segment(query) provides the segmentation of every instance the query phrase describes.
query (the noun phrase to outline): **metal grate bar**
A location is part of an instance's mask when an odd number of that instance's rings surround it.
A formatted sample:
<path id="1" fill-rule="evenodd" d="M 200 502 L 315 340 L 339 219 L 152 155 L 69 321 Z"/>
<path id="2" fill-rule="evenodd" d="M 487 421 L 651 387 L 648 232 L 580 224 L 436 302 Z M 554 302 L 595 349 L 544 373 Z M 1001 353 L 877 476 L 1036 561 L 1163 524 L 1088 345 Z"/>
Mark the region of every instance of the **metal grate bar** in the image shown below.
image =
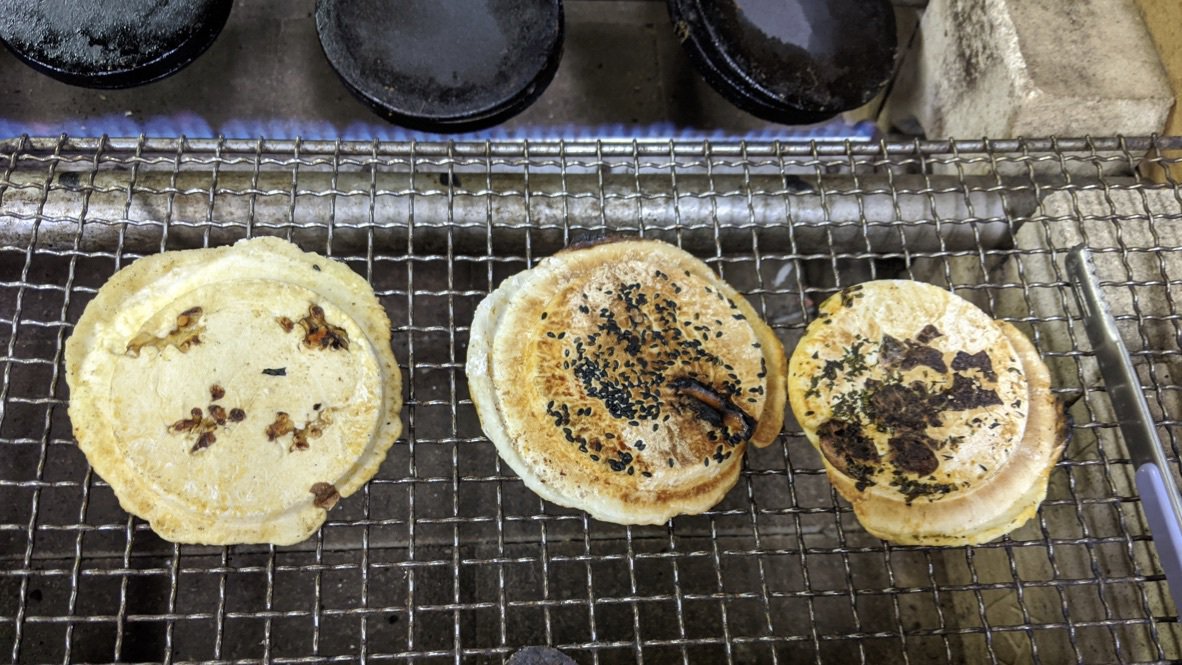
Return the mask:
<path id="1" fill-rule="evenodd" d="M 12 662 L 500 662 L 524 644 L 552 644 L 583 662 L 950 662 L 1153 662 L 1182 659 L 1182 635 L 1138 501 L 1127 458 L 1062 266 L 1067 247 L 1082 240 L 1094 249 L 1101 279 L 1174 462 L 1182 451 L 1182 187 L 1141 177 L 1141 164 L 1177 165 L 1182 139 L 1161 137 L 811 144 L 644 141 L 419 143 L 17 137 L 0 143 L 0 628 Z M 1038 517 L 1006 538 L 974 548 L 895 547 L 868 536 L 828 483 L 819 459 L 791 418 L 775 445 L 748 453 L 740 484 L 712 511 L 657 527 L 614 527 L 540 501 L 502 463 L 479 429 L 462 370 L 473 309 L 501 280 L 581 237 L 609 232 L 665 239 L 697 254 L 746 295 L 791 350 L 823 297 L 866 279 L 899 277 L 939 283 L 1027 331 L 1053 370 L 1056 393 L 1071 411 L 1074 437 Z M 317 536 L 297 546 L 212 548 L 170 545 L 120 510 L 109 486 L 91 472 L 71 437 L 61 365 L 62 347 L 83 307 L 115 269 L 164 249 L 219 245 L 256 234 L 278 235 L 342 261 L 369 280 L 389 312 L 406 385 L 405 433 L 372 483 L 337 507 Z"/>
<path id="2" fill-rule="evenodd" d="M 402 161 L 412 152 L 422 159 L 491 155 L 499 157 L 520 157 L 527 149 L 534 158 L 555 158 L 563 162 L 585 156 L 672 156 L 702 157 L 708 144 L 711 155 L 721 158 L 745 155 L 752 158 L 778 155 L 832 157 L 842 162 L 851 156 L 910 155 L 931 155 L 950 164 L 958 160 L 950 155 L 958 151 L 966 162 L 981 164 L 990 162 L 989 154 L 1025 155 L 1005 158 L 1009 161 L 1057 162 L 1059 152 L 1074 161 L 1088 161 L 1088 152 L 1153 153 L 1150 157 L 1159 163 L 1170 160 L 1169 151 L 1182 149 L 1182 137 L 1025 138 L 1021 139 L 883 141 L 879 143 L 848 142 L 766 143 L 647 139 L 607 139 L 592 141 L 527 141 L 523 140 L 450 142 L 351 142 L 288 140 L 130 138 L 61 137 L 41 138 L 20 137 L 0 140 L 0 147 L 4 152 L 27 151 L 32 159 L 47 160 L 45 153 L 54 153 L 59 149 L 75 155 L 94 152 L 102 142 L 112 151 L 124 152 L 173 153 L 180 145 L 191 157 L 187 161 L 208 165 L 214 163 L 210 155 L 220 144 L 227 155 L 244 155 L 257 150 L 272 156 L 269 161 L 282 163 L 285 155 L 292 155 L 299 144 L 308 155 L 331 156 L 339 142 L 341 155 L 356 156 L 393 157 Z M 1129 161 L 1124 155 L 1103 156 L 1101 161 Z"/>

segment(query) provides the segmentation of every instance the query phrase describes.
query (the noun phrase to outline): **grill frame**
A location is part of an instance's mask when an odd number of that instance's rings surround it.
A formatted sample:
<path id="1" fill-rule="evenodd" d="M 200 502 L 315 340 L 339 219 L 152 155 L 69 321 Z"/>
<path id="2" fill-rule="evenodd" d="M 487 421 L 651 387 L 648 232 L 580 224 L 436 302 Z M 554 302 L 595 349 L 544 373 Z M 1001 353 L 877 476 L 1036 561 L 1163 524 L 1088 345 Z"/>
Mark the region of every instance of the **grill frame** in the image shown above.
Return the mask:
<path id="1" fill-rule="evenodd" d="M 882 661 L 996 662 L 1013 652 L 1037 662 L 1100 660 L 1151 662 L 1182 657 L 1182 639 L 1131 483 L 1127 455 L 1102 443 L 1058 465 L 1066 494 L 1052 494 L 1038 517 L 1012 537 L 974 548 L 901 548 L 869 538 L 825 482 L 819 460 L 791 420 L 776 445 L 750 454 L 739 484 L 717 510 L 660 527 L 614 528 L 533 499 L 482 438 L 462 380 L 463 352 L 471 309 L 496 282 L 585 233 L 639 233 L 681 242 L 738 285 L 790 347 L 807 319 L 808 303 L 862 279 L 897 274 L 942 278 L 988 307 L 1015 292 L 1027 303 L 1045 291 L 1059 295 L 1065 316 L 1002 316 L 1033 329 L 1035 343 L 1049 360 L 1075 366 L 1081 386 L 1057 385 L 1056 393 L 1081 405 L 1077 439 L 1115 431 L 1103 388 L 1086 380 L 1094 363 L 1066 279 L 1001 281 L 997 266 L 1011 260 L 1022 266 L 1054 251 L 1013 248 L 1020 226 L 1083 223 L 1046 214 L 1039 203 L 1051 194 L 1171 192 L 1182 207 L 1180 184 L 1156 185 L 1135 175 L 1140 160 L 1175 165 L 1182 137 L 798 144 L 652 141 L 416 143 L 75 138 L 0 140 L 0 338 L 5 345 L 0 401 L 0 502 L 10 506 L 0 517 L 0 638 L 11 644 L 11 661 L 305 662 L 502 659 L 528 643 L 552 643 L 581 661 Z M 83 463 L 69 433 L 60 352 L 81 305 L 114 269 L 147 252 L 225 242 L 254 232 L 287 235 L 306 248 L 339 257 L 372 281 L 390 313 L 406 383 L 406 431 L 375 481 L 331 512 L 326 527 L 304 546 L 208 548 L 162 544 L 143 522 L 115 510 L 109 488 Z M 1178 344 L 1155 349 L 1146 330 L 1158 323 L 1182 330 L 1176 277 L 1164 270 L 1182 246 L 1093 246 L 1092 249 L 1117 256 L 1127 274 L 1100 273 L 1104 289 L 1129 291 L 1131 308 L 1117 311 L 1176 468 L 1182 430 L 1182 386 L 1160 368 L 1182 356 Z M 1144 255 L 1163 265 L 1160 279 L 1143 279 L 1133 265 Z M 1145 208 L 1150 230 L 1182 222 L 1182 212 L 1154 216 Z M 956 266 L 976 260 L 982 281 L 957 281 Z M 1164 310 L 1137 299 L 1147 288 L 1165 288 Z M 1057 327 L 1065 328 L 1071 349 L 1054 344 Z M 1129 224 L 1113 203 L 1106 221 Z"/>

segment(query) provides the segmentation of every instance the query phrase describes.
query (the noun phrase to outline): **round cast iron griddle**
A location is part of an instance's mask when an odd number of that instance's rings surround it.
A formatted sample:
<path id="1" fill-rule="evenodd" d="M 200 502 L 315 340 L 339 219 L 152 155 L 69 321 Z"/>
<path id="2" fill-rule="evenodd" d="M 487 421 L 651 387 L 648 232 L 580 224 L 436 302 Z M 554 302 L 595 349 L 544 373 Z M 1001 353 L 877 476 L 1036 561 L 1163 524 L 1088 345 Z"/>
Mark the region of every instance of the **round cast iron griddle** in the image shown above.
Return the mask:
<path id="1" fill-rule="evenodd" d="M 233 4 L 232 0 L 0 0 L 0 39 L 20 59 L 43 73 L 69 84 L 95 88 L 120 88 L 136 86 L 169 76 L 189 64 L 212 44 L 226 22 Z"/>
<path id="2" fill-rule="evenodd" d="M 712 87 L 737 106 L 757 116 L 772 121 L 792 124 L 815 123 L 869 102 L 888 81 L 893 70 L 896 48 L 896 30 L 893 8 L 888 0 L 668 0 L 668 7 L 677 35 L 693 62 Z"/>
<path id="3" fill-rule="evenodd" d="M 467 131 L 495 125 L 526 108 L 540 95 L 552 79 L 560 61 L 563 37 L 562 0 L 318 0 L 315 13 L 317 30 L 324 53 L 347 87 L 377 112 L 395 123 L 414 129 L 435 132 Z"/>

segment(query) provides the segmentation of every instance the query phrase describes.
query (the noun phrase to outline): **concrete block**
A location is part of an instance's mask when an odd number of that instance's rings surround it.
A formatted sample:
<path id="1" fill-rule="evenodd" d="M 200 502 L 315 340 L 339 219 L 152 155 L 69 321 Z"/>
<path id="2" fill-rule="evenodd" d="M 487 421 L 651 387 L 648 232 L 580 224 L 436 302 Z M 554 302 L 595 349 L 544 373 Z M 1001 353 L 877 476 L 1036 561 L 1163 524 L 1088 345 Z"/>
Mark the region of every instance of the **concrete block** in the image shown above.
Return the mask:
<path id="1" fill-rule="evenodd" d="M 1135 0 L 1159 54 L 1169 80 L 1175 102 L 1163 131 L 1164 135 L 1182 135 L 1182 110 L 1177 100 L 1182 97 L 1182 4 L 1176 0 Z M 1166 182 L 1171 178 L 1176 182 L 1182 181 L 1182 163 L 1163 164 L 1159 163 L 1145 165 L 1144 172 L 1157 182 Z M 1169 151 L 1160 156 L 1166 159 L 1182 161 L 1182 151 Z"/>
<path id="2" fill-rule="evenodd" d="M 1182 203 L 1172 190 L 1112 190 L 1108 191 L 1057 192 L 1045 198 L 1035 216 L 1017 231 L 1014 242 L 1020 254 L 1011 257 L 995 270 L 992 283 L 1006 286 L 995 293 L 997 316 L 1033 320 L 1025 326 L 1044 354 L 1069 353 L 1078 348 L 1090 348 L 1083 326 L 1068 319 L 1078 315 L 1078 308 L 1064 268 L 1068 249 L 1085 241 L 1093 250 L 1100 281 L 1137 282 L 1135 286 L 1103 286 L 1103 291 L 1131 352 L 1156 351 L 1177 351 L 1182 343 L 1182 290 L 1175 280 L 1182 274 L 1182 252 L 1150 248 L 1182 248 Z M 1057 386 L 1068 388 L 1097 385 L 1100 381 L 1098 369 L 1093 360 L 1053 355 L 1047 358 Z M 1182 362 L 1177 355 L 1158 355 L 1154 360 L 1167 367 L 1172 380 L 1161 377 L 1159 381 L 1182 382 Z M 1133 356 L 1137 366 L 1149 362 L 1145 356 Z"/>
<path id="3" fill-rule="evenodd" d="M 916 46 L 908 55 L 889 106 L 896 125 L 910 118 L 918 121 L 929 137 L 998 138 L 1025 136 L 1144 135 L 1162 131 L 1173 99 L 1167 78 L 1141 16 L 1131 0 L 931 0 L 922 20 Z"/>

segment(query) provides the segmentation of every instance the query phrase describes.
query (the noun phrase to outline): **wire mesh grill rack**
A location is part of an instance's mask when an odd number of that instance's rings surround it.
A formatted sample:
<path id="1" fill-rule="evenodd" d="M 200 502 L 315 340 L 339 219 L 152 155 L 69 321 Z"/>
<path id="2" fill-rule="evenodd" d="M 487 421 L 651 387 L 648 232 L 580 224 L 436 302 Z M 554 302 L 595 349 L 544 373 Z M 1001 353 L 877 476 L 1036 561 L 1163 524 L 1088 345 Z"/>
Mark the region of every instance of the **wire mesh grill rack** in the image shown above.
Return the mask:
<path id="1" fill-rule="evenodd" d="M 1104 139 L 878 144 L 797 144 L 586 142 L 418 144 L 21 138 L 0 142 L 0 615 L 0 638 L 13 662 L 502 661 L 523 645 L 550 643 L 581 662 L 1151 662 L 1182 658 L 1181 635 L 1133 485 L 1131 468 L 1061 265 L 1068 246 L 1088 243 L 1174 462 L 1182 442 L 1182 189 L 1158 168 L 1160 184 L 1141 174 L 1173 162 L 1178 140 Z M 697 253 L 750 298 L 791 350 L 819 301 L 841 287 L 871 278 L 905 277 L 944 285 L 1028 331 L 1054 371 L 1056 390 L 1074 419 L 1073 438 L 1039 515 L 1008 537 L 974 548 L 895 547 L 868 536 L 829 486 L 818 457 L 791 418 L 774 446 L 749 452 L 740 482 L 715 510 L 657 527 L 619 528 L 540 501 L 500 461 L 479 428 L 462 373 L 469 321 L 476 304 L 501 280 L 584 235 L 608 232 L 664 238 Z M 372 483 L 332 511 L 322 531 L 298 547 L 212 547 L 170 545 L 120 509 L 109 487 L 90 470 L 71 436 L 61 361 L 64 341 L 88 300 L 114 271 L 148 252 L 227 243 L 256 233 L 280 235 L 343 261 L 370 280 L 390 314 L 406 384 L 405 433 Z"/>

